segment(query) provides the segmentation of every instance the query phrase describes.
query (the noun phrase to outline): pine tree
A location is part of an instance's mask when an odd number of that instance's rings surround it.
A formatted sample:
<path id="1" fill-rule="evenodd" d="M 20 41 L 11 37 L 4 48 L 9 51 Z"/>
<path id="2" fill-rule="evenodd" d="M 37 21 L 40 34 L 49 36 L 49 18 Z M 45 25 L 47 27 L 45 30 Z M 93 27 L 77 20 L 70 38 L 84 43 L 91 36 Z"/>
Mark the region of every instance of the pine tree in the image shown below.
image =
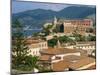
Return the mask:
<path id="1" fill-rule="evenodd" d="M 13 63 L 12 67 L 17 68 L 21 66 L 21 65 L 25 63 L 25 59 L 29 52 L 28 45 L 27 47 L 26 41 L 24 36 L 24 32 L 23 27 L 19 21 L 17 20 L 13 23 L 12 28 L 13 26 L 12 31 L 12 65 Z"/>

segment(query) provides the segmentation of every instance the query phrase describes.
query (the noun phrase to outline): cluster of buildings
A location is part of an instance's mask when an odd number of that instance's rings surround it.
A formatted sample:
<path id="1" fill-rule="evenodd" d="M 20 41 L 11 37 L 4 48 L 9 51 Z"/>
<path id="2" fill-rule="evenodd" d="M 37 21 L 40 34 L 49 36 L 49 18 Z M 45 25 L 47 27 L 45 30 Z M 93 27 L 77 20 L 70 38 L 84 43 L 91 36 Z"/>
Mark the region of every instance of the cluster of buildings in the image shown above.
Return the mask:
<path id="1" fill-rule="evenodd" d="M 42 51 L 41 52 L 40 62 L 41 66 L 45 67 L 45 69 L 51 69 L 52 71 L 56 71 L 56 72 L 60 71 L 64 71 L 79 70 L 85 70 L 90 68 L 91 69 L 95 69 L 96 63 L 95 64 L 95 59 L 90 57 L 89 58 L 86 52 L 86 51 L 81 50 L 77 49 L 73 49 L 63 48 L 49 48 L 49 49 Z"/>
<path id="2" fill-rule="evenodd" d="M 96 42 L 94 41 L 90 41 L 92 42 L 78 42 L 74 45 L 70 45 L 66 44 L 66 48 L 73 49 L 81 49 L 87 51 L 88 56 L 89 55 L 96 56 L 94 52 L 96 52 Z"/>
<path id="3" fill-rule="evenodd" d="M 27 42 L 30 52 L 30 54 L 34 56 L 38 56 L 39 57 L 39 61 L 38 62 L 40 66 L 44 68 L 44 70 L 51 70 L 56 72 L 59 71 L 65 71 L 78 70 L 95 69 L 96 67 L 96 59 L 95 59 L 96 57 L 95 52 L 96 52 L 95 48 L 96 46 L 95 41 L 89 42 L 91 41 L 85 42 L 78 42 L 74 45 L 69 45 L 71 44 L 66 43 L 64 47 L 63 47 L 58 43 L 56 47 L 54 48 L 49 47 L 48 44 L 47 40 L 54 37 L 50 36 L 46 36 L 47 39 L 45 40 L 40 39 L 36 38 L 32 37 L 34 38 L 27 38 Z M 57 36 L 61 36 L 62 35 L 62 36 L 66 35 L 66 33 L 71 34 L 76 31 L 80 34 L 85 34 L 86 32 L 89 28 L 93 28 L 93 23 L 91 19 L 75 20 L 57 20 L 56 16 L 54 19 L 54 22 L 52 23 L 45 24 L 45 26 L 52 24 L 53 24 L 53 26 L 51 30 L 51 31 L 56 27 L 61 34 L 61 35 L 58 35 L 59 33 L 58 32 Z"/>
<path id="4" fill-rule="evenodd" d="M 82 35 L 86 33 L 86 30 L 87 32 L 90 28 L 93 29 L 93 23 L 92 19 L 76 19 L 78 20 L 74 19 L 76 20 L 69 19 L 71 20 L 66 20 L 58 19 L 55 17 L 54 16 L 54 21 L 51 23 L 47 23 L 43 26 L 47 27 L 45 26 L 49 25 L 53 25 L 52 29 L 51 29 L 52 31 L 55 27 L 58 31 L 58 32 L 67 34 L 71 34 L 76 31 L 78 33 Z M 95 29 L 93 32 L 95 33 Z"/>
<path id="5" fill-rule="evenodd" d="M 55 72 L 62 71 L 80 70 L 95 69 L 96 67 L 96 62 L 95 58 L 88 56 L 91 55 L 92 55 L 92 53 L 95 49 L 95 42 L 78 42 L 77 45 L 73 45 L 73 46 L 67 44 L 66 47 L 62 47 L 58 45 L 60 44 L 57 44 L 57 47 L 54 48 L 48 47 L 48 45 L 47 41 L 41 40 L 37 40 L 32 38 L 28 38 L 27 41 L 30 52 L 31 55 L 34 56 L 38 56 L 39 58 L 38 64 L 42 67 L 45 69 L 43 70 L 51 70 Z M 94 57 L 96 56 L 94 55 L 93 55 Z"/>

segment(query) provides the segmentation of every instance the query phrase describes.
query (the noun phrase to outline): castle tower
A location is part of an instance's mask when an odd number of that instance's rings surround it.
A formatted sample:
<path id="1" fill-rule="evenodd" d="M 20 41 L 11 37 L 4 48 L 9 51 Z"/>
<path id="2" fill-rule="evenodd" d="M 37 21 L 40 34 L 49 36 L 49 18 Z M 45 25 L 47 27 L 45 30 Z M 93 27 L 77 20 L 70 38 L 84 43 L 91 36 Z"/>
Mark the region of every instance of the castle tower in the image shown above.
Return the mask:
<path id="1" fill-rule="evenodd" d="M 57 23 L 57 19 L 55 15 L 54 20 L 54 25 L 58 24 Z"/>
<path id="2" fill-rule="evenodd" d="M 57 19 L 55 15 L 54 20 L 52 24 L 53 26 L 51 29 L 51 31 L 52 33 L 54 28 L 55 30 L 57 23 Z"/>
<path id="3" fill-rule="evenodd" d="M 53 23 L 53 30 L 55 28 L 57 24 L 57 19 L 55 15 Z"/>

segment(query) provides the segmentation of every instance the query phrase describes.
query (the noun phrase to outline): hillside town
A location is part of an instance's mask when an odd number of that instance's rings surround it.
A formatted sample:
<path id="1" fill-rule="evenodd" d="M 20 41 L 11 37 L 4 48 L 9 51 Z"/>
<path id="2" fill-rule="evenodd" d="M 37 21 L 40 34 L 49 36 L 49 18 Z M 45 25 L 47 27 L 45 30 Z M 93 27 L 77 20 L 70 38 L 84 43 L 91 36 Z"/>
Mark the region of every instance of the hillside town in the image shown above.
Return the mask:
<path id="1" fill-rule="evenodd" d="M 89 70 L 96 69 L 96 31 L 94 25 L 93 27 L 93 23 L 92 19 L 73 19 L 69 20 L 65 19 L 57 19 L 55 16 L 53 20 L 51 23 L 45 23 L 43 26 L 43 31 L 42 31 L 38 33 L 34 33 L 33 36 L 25 38 L 27 46 L 28 46 L 29 51 L 28 55 L 34 56 L 38 57 L 38 59 L 37 63 L 39 67 L 34 68 L 34 72 L 52 72 L 67 71 L 84 70 Z"/>
<path id="2" fill-rule="evenodd" d="M 33 56 L 38 56 L 39 58 L 38 64 L 42 67 L 43 67 L 42 70 L 49 71 L 57 72 L 60 71 L 64 71 L 81 70 L 88 70 L 95 69 L 96 67 L 96 59 L 95 61 L 96 55 L 96 46 L 95 39 L 96 34 L 95 29 L 93 26 L 93 21 L 90 19 L 84 19 L 76 20 L 78 19 L 72 20 L 58 20 L 55 16 L 54 19 L 52 23 L 45 23 L 44 26 L 44 30 L 48 30 L 46 32 L 44 31 L 37 34 L 37 36 L 35 36 L 27 38 L 28 48 L 29 46 L 30 54 Z M 39 72 L 39 70 L 36 71 Z"/>
<path id="3" fill-rule="evenodd" d="M 53 3 L 29 2 L 19 1 L 13 0 L 11 4 L 12 4 L 11 22 L 11 75 L 29 74 L 42 73 L 57 72 L 61 72 L 89 70 L 95 70 L 96 68 L 96 6 L 94 5 L 89 5 L 73 4 Z"/>

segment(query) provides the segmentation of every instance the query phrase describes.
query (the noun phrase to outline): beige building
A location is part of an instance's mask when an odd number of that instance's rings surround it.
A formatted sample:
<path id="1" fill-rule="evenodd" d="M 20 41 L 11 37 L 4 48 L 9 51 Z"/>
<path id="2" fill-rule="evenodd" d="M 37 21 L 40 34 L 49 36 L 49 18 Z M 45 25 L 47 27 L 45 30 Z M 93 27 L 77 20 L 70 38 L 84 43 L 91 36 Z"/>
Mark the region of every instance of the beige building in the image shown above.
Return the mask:
<path id="1" fill-rule="evenodd" d="M 63 63 L 63 60 L 65 62 L 66 61 L 65 58 L 68 57 L 69 57 L 70 60 L 67 60 L 68 62 L 72 60 L 73 60 L 74 63 L 74 59 L 75 60 L 79 59 L 79 57 L 83 57 L 87 56 L 87 55 L 86 51 L 84 51 L 76 49 L 60 48 L 47 48 L 49 49 L 45 49 L 39 52 L 41 53 L 40 60 L 40 64 L 43 66 L 47 67 L 49 69 L 53 69 L 58 66 L 57 65 L 58 63 L 61 64 L 59 62 Z M 63 68 L 65 66 L 62 65 L 61 67 Z M 67 61 L 65 65 L 69 65 L 67 63 Z M 59 69 L 60 69 L 60 65 L 58 65 Z M 66 67 L 66 70 L 68 70 L 68 67 Z M 74 56 L 74 58 L 72 57 L 70 56 Z M 65 70 L 60 70 L 62 71 L 63 71 Z M 53 70 L 55 71 L 57 70 Z M 77 58 L 75 58 L 75 57 L 76 57 Z"/>
<path id="2" fill-rule="evenodd" d="M 40 56 L 40 51 L 43 49 L 47 49 L 48 47 L 47 41 L 41 40 L 30 38 L 29 39 L 28 37 L 27 42 L 30 52 L 29 54 L 33 55 L 34 57 L 34 55 L 39 56 Z"/>
<path id="3" fill-rule="evenodd" d="M 91 53 L 96 50 L 96 42 L 94 41 L 90 42 L 77 42 L 76 45 L 66 45 L 66 48 L 73 49 L 79 49 L 87 51 L 88 56 L 89 55 L 93 54 Z"/>
<path id="4" fill-rule="evenodd" d="M 94 58 L 88 57 L 74 56 L 70 55 L 72 56 L 66 56 L 64 59 L 64 60 L 57 62 L 52 64 L 52 67 L 53 71 L 58 71 L 56 72 L 61 71 L 65 71 L 78 70 L 83 70 L 92 69 L 96 69 L 96 63 Z"/>
<path id="5" fill-rule="evenodd" d="M 93 24 L 91 19 L 84 19 L 82 20 L 67 20 L 63 22 L 64 29 L 64 33 L 71 33 L 76 31 L 77 33 L 81 34 L 85 34 L 85 33 L 88 28 L 92 28 Z"/>
<path id="6" fill-rule="evenodd" d="M 96 60 L 94 58 L 86 57 L 85 58 L 79 60 L 73 63 L 69 67 L 70 69 L 72 69 L 72 70 L 86 70 L 86 69 L 89 69 L 89 68 L 91 69 L 91 68 L 93 69 L 96 69 L 96 66 L 95 66 L 96 65 Z M 92 68 L 93 66 L 95 66 L 94 68 Z M 90 67 L 92 67 L 90 68 Z"/>
<path id="7" fill-rule="evenodd" d="M 52 69 L 54 71 L 65 71 L 74 70 L 78 70 L 90 68 L 93 66 L 95 66 L 95 59 L 87 56 L 87 55 L 86 51 L 78 50 L 80 49 L 75 49 L 61 48 L 47 48 L 49 49 L 42 50 L 41 53 L 40 60 L 40 64 L 44 67 L 46 67 L 46 69 L 50 69 L 51 70 Z M 78 67 L 75 65 L 79 64 L 79 66 Z M 74 67 L 76 68 L 73 68 Z"/>
<path id="8" fill-rule="evenodd" d="M 55 29 L 55 27 L 58 31 L 59 32 L 63 33 L 67 34 L 65 33 L 72 34 L 74 32 L 76 32 L 83 35 L 83 34 L 87 33 L 86 32 L 89 28 L 93 28 L 93 23 L 92 19 L 77 19 L 71 20 L 73 19 L 68 20 L 68 19 L 65 20 L 61 19 L 57 19 L 55 16 L 54 18 L 54 22 L 53 20 L 52 24 L 53 26 L 51 30 Z M 46 23 L 45 25 L 50 24 L 52 23 Z"/>

